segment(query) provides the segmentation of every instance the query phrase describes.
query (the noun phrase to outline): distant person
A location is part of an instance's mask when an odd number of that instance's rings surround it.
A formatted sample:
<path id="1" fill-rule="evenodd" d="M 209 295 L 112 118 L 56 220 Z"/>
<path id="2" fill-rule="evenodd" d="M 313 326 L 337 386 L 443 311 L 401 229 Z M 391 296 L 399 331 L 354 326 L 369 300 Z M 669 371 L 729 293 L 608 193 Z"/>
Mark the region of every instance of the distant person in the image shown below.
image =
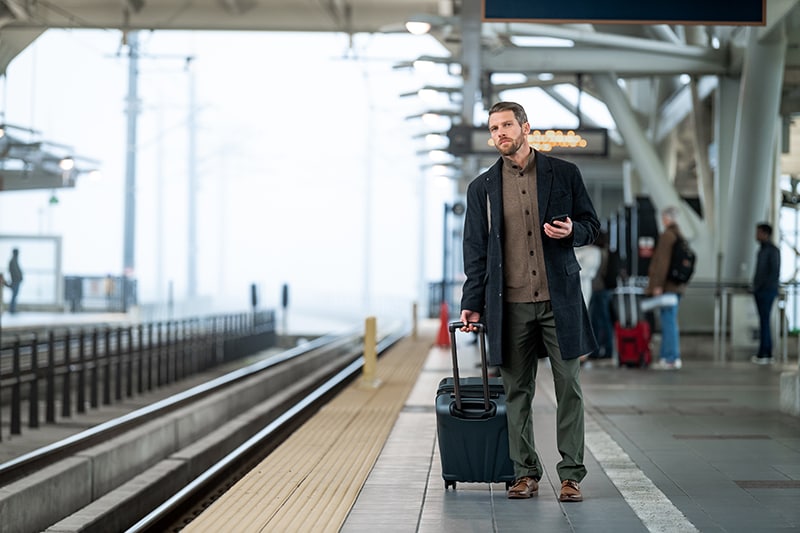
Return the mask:
<path id="1" fill-rule="evenodd" d="M 6 282 L 7 287 L 11 288 L 11 298 L 9 306 L 9 313 L 14 314 L 17 310 L 17 299 L 21 285 L 23 280 L 23 276 L 21 268 L 19 264 L 19 250 L 15 247 L 12 251 L 12 256 L 9 262 L 8 267 L 10 278 L 10 282 Z"/>
<path id="2" fill-rule="evenodd" d="M 489 363 L 499 365 L 507 400 L 509 454 L 514 466 L 515 480 L 507 492 L 508 499 L 524 499 L 536 496 L 540 479 L 545 473 L 534 442 L 532 401 L 534 397 L 539 359 L 549 357 L 557 399 L 556 438 L 561 459 L 556 468 L 561 484 L 559 499 L 563 502 L 582 502 L 580 483 L 587 473 L 584 458 L 584 407 L 580 381 L 580 356 L 591 353 L 597 348 L 581 292 L 579 267 L 573 248 L 590 244 L 596 239 L 600 224 L 578 168 L 575 164 L 533 150 L 528 142 L 530 127 L 524 107 L 514 102 L 501 102 L 490 107 L 488 119 L 489 133 L 501 157 L 486 171 L 469 183 L 463 238 L 465 280 L 463 288 L 460 319 L 465 325 L 462 331 L 474 330 L 472 323 L 483 322 L 487 329 Z"/>
<path id="3" fill-rule="evenodd" d="M 608 233 L 602 230 L 595 243 L 601 252 L 600 266 L 592 282 L 592 291 L 589 306 L 589 312 L 593 330 L 599 345 L 598 351 L 592 354 L 592 358 L 609 358 L 613 356 L 614 331 L 611 310 L 611 304 L 617 276 L 616 259 L 610 252 L 608 244 Z"/>
<path id="4" fill-rule="evenodd" d="M 759 318 L 760 339 L 758 353 L 750 360 L 757 364 L 772 364 L 772 342 L 770 322 L 771 309 L 778 294 L 780 266 L 780 252 L 777 246 L 772 243 L 772 225 L 765 223 L 759 223 L 756 228 L 756 240 L 761 244 L 757 254 L 755 271 L 752 283 L 752 288 Z"/>
<path id="5" fill-rule="evenodd" d="M 104 280 L 104 290 L 106 302 L 106 310 L 112 310 L 114 306 L 112 306 L 112 301 L 115 291 L 115 280 L 111 274 L 107 274 Z"/>
<path id="6" fill-rule="evenodd" d="M 584 301 L 584 305 L 589 308 L 592 292 L 592 283 L 601 265 L 602 256 L 602 252 L 600 248 L 594 244 L 590 244 L 582 247 L 575 248 L 575 254 L 579 264 L 581 266 L 580 275 L 581 289 Z M 588 360 L 591 354 L 583 354 L 580 359 L 582 363 Z"/>
<path id="7" fill-rule="evenodd" d="M 585 305 L 589 306 L 592 293 L 592 283 L 601 266 L 602 258 L 602 249 L 594 244 L 575 248 L 575 254 L 581 269 L 580 273 L 581 287 Z"/>
<path id="8" fill-rule="evenodd" d="M 652 368 L 663 370 L 679 370 L 682 366 L 680 355 L 680 339 L 678 321 L 678 309 L 680 298 L 685 291 L 686 284 L 668 278 L 673 248 L 677 240 L 683 238 L 677 223 L 677 208 L 671 206 L 661 210 L 661 219 L 663 231 L 659 237 L 651 260 L 648 272 L 648 285 L 644 293 L 649 296 L 659 296 L 663 294 L 673 294 L 677 297 L 675 303 L 671 305 L 663 305 L 659 308 L 661 327 L 661 334 L 660 359 Z"/>

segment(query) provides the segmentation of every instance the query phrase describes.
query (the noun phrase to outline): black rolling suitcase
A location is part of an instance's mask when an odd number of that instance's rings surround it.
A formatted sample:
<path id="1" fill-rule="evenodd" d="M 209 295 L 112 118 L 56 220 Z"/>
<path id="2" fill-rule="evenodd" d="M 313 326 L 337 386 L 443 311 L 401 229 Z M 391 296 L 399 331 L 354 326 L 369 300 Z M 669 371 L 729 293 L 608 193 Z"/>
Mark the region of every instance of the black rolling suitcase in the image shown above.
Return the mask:
<path id="1" fill-rule="evenodd" d="M 439 384 L 435 404 L 439 448 L 445 488 L 456 487 L 456 482 L 481 482 L 488 483 L 505 482 L 508 488 L 514 482 L 514 470 L 509 455 L 505 395 L 501 379 L 488 377 L 485 344 L 485 333 L 482 325 L 478 323 L 482 376 L 478 377 L 459 378 L 456 343 L 456 330 L 462 327 L 462 322 L 454 322 L 449 325 L 452 351 L 453 377 L 443 379 Z"/>

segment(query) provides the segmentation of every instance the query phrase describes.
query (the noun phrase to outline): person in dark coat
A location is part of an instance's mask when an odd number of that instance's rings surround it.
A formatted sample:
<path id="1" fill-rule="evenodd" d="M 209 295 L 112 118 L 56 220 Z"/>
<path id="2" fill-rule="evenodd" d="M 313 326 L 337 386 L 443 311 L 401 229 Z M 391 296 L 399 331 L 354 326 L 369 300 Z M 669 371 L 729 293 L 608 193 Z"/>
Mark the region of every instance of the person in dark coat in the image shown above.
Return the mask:
<path id="1" fill-rule="evenodd" d="M 15 247 L 12 251 L 12 256 L 8 264 L 8 268 L 10 276 L 10 281 L 6 284 L 12 291 L 9 307 L 9 313 L 14 314 L 17 310 L 17 300 L 21 284 L 23 280 L 23 276 L 21 268 L 19 264 L 19 250 Z"/>
<path id="2" fill-rule="evenodd" d="M 759 317 L 760 339 L 758 353 L 750 359 L 756 364 L 772 364 L 772 340 L 770 322 L 770 317 L 773 304 L 778 295 L 780 267 L 780 251 L 772 242 L 772 226 L 766 223 L 759 223 L 756 228 L 756 240 L 761 244 L 756 259 L 756 266 L 752 284 L 752 288 Z"/>
<path id="3" fill-rule="evenodd" d="M 525 110 L 515 102 L 499 102 L 489 110 L 489 133 L 501 156 L 492 167 L 472 181 L 468 187 L 463 243 L 465 278 L 461 306 L 462 331 L 473 331 L 471 323 L 482 322 L 486 325 L 489 363 L 499 367 L 506 393 L 510 456 L 514 464 L 516 481 L 507 493 L 509 498 L 529 498 L 537 493 L 539 480 L 544 472 L 535 448 L 532 418 L 532 404 L 539 358 L 550 357 L 557 399 L 557 440 L 562 459 L 556 466 L 562 483 L 560 501 L 582 501 L 579 482 L 585 477 L 583 398 L 579 380 L 580 356 L 596 351 L 597 345 L 582 294 L 578 263 L 573 248 L 592 243 L 598 235 L 600 224 L 577 165 L 533 150 L 527 141 L 530 128 Z"/>

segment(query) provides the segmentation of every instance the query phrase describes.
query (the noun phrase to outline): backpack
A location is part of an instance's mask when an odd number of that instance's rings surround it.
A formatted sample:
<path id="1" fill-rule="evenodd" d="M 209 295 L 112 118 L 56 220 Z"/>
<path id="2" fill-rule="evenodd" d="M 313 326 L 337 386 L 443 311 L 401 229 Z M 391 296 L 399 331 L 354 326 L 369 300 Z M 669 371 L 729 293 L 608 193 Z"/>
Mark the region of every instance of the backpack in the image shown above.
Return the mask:
<path id="1" fill-rule="evenodd" d="M 667 278 L 671 281 L 683 284 L 687 283 L 691 278 L 695 269 L 696 257 L 695 253 L 684 238 L 679 236 L 673 246 Z"/>

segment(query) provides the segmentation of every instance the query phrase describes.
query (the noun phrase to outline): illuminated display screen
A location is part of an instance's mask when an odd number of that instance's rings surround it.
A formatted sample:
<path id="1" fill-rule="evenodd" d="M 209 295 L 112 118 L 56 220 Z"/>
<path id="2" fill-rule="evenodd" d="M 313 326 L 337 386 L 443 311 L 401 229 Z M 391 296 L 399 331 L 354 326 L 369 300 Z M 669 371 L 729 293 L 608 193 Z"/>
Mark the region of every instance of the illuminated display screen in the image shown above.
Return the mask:
<path id="1" fill-rule="evenodd" d="M 598 128 L 567 129 L 550 128 L 552 129 L 532 129 L 528 137 L 529 144 L 538 151 L 555 155 L 583 155 L 604 156 L 608 155 L 608 134 L 606 129 Z M 486 127 L 473 128 L 460 126 L 454 126 L 448 134 L 450 141 L 449 151 L 455 155 L 499 155 Z"/>

